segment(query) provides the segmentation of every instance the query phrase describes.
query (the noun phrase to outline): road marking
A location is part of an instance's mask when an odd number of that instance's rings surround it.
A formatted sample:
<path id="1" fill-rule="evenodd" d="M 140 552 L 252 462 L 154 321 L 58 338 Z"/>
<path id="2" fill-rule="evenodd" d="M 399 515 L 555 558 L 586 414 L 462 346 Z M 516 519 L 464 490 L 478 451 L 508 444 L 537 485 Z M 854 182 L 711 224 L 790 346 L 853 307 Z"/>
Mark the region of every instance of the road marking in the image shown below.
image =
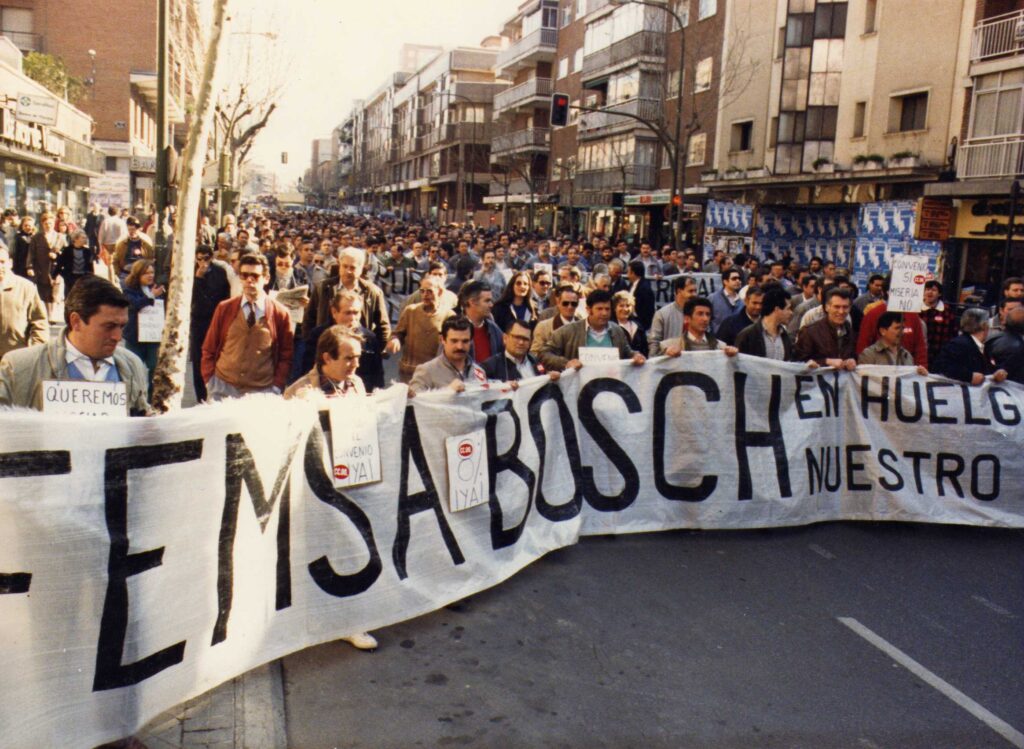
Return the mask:
<path id="1" fill-rule="evenodd" d="M 816 544 L 810 544 L 808 547 L 811 551 L 828 560 L 833 560 L 837 557 L 822 547 Z"/>
<path id="2" fill-rule="evenodd" d="M 837 617 L 838 621 L 886 654 L 909 671 L 987 725 L 1019 749 L 1024 749 L 1024 734 L 1001 719 L 900 650 L 853 618 Z"/>
<path id="3" fill-rule="evenodd" d="M 1000 615 L 1010 619 L 1014 619 L 1017 618 L 1015 614 L 999 605 L 994 603 L 983 597 L 978 595 L 971 595 L 972 599 L 983 606 Z"/>

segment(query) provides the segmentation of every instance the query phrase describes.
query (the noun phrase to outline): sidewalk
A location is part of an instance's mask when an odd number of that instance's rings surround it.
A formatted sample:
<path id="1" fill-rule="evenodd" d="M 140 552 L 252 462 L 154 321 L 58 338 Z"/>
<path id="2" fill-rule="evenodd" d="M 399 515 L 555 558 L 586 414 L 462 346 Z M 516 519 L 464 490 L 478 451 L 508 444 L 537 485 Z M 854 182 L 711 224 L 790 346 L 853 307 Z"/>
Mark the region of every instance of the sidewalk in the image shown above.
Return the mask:
<path id="1" fill-rule="evenodd" d="M 159 716 L 137 734 L 136 738 L 149 749 L 283 749 L 287 745 L 281 663 L 276 661 L 255 669 Z"/>

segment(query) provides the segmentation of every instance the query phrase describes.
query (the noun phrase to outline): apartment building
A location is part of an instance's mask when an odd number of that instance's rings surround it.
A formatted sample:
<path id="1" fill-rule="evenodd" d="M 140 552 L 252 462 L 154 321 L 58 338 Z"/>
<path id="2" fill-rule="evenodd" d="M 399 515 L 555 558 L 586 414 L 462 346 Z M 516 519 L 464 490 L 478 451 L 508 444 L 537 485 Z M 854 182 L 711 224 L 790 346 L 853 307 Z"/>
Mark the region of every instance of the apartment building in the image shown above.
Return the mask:
<path id="1" fill-rule="evenodd" d="M 1019 202 L 1019 183 L 1024 177 L 1024 3 L 1019 0 L 979 0 L 973 4 L 975 15 L 967 20 L 959 50 L 961 67 L 967 71 L 958 79 L 964 87 L 965 106 L 957 137 L 956 158 L 956 180 L 929 185 L 925 193 L 934 198 L 954 200 L 955 216 L 953 235 L 950 245 L 950 275 L 963 296 L 971 295 L 994 298 L 1004 277 L 1024 275 L 1024 203 Z"/>
<path id="2" fill-rule="evenodd" d="M 551 131 L 549 124 L 550 100 L 553 89 L 561 14 L 559 0 L 530 0 L 520 5 L 515 15 L 503 24 L 501 32 L 505 47 L 496 55 L 494 70 L 495 79 L 507 81 L 509 86 L 495 95 L 493 102 L 494 125 L 489 158 L 500 174 L 484 202 L 501 211 L 501 226 L 542 226 L 549 229 L 554 225 L 557 196 L 547 194 Z"/>
<path id="3" fill-rule="evenodd" d="M 147 205 L 152 201 L 156 161 L 157 54 L 158 6 L 150 0 L 4 0 L 0 24 L 17 23 L 15 38 L 24 50 L 32 49 L 61 57 L 72 75 L 87 82 L 87 94 L 77 105 L 94 119 L 94 143 L 105 155 L 104 174 L 96 180 L 96 191 L 127 205 Z M 173 141 L 181 149 L 186 136 L 185 119 L 199 79 L 199 60 L 204 45 L 196 0 L 171 0 L 168 34 L 170 75 L 168 109 Z"/>
<path id="4" fill-rule="evenodd" d="M 505 85 L 495 81 L 493 68 L 498 42 L 492 38 L 479 47 L 464 47 L 443 51 L 437 48 L 420 48 L 433 54 L 409 58 L 421 64 L 414 70 L 396 72 L 366 99 L 356 103 L 351 113 L 352 133 L 351 201 L 368 208 L 391 210 L 406 216 L 443 221 L 488 220 L 490 215 L 482 203 L 494 178 L 489 158 L 493 96 Z"/>

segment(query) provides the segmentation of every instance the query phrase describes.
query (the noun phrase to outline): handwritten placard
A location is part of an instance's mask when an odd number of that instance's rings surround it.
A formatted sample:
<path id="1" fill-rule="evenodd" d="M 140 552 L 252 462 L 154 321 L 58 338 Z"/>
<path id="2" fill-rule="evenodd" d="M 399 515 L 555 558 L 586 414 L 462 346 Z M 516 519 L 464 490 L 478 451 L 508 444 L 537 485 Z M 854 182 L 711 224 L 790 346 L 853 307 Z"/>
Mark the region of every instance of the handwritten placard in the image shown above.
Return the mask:
<path id="1" fill-rule="evenodd" d="M 891 267 L 892 277 L 887 304 L 887 310 L 895 312 L 919 312 L 923 305 L 924 284 L 933 277 L 929 269 L 929 258 L 924 255 L 899 254 L 892 257 Z"/>
<path id="2" fill-rule="evenodd" d="M 450 437 L 445 439 L 449 484 L 449 505 L 452 512 L 462 511 L 488 502 L 488 465 L 484 429 L 463 435 Z"/>
<path id="3" fill-rule="evenodd" d="M 350 487 L 381 481 L 380 451 L 376 411 L 368 405 L 364 408 L 353 408 L 353 399 L 332 399 L 329 410 L 330 414 L 334 482 L 336 487 Z"/>
<path id="4" fill-rule="evenodd" d="M 615 363 L 619 361 L 619 351 L 617 347 L 611 346 L 606 347 L 600 346 L 587 346 L 578 348 L 578 359 L 585 365 L 589 365 L 607 363 Z"/>
<path id="5" fill-rule="evenodd" d="M 161 341 L 165 320 L 165 301 L 157 298 L 152 305 L 140 309 L 138 313 L 138 339 L 140 343 L 152 343 Z"/>
<path id="6" fill-rule="evenodd" d="M 97 382 L 77 380 L 47 381 L 42 382 L 43 410 L 46 414 L 89 416 L 128 416 L 128 402 L 126 386 L 123 382 Z"/>

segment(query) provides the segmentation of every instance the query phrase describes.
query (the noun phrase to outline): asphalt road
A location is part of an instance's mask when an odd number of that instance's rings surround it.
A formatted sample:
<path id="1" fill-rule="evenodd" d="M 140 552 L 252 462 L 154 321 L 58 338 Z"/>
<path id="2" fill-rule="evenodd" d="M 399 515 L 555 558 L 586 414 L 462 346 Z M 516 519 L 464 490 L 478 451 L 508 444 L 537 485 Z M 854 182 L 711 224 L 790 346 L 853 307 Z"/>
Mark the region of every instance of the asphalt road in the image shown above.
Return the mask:
<path id="1" fill-rule="evenodd" d="M 1024 532 L 960 527 L 870 523 L 831 523 L 802 528 L 727 532 L 677 532 L 591 539 L 541 559 L 505 583 L 438 612 L 379 631 L 380 650 L 368 655 L 339 642 L 309 649 L 284 660 L 289 747 L 787 747 L 913 748 L 1014 746 L 1024 728 Z"/>

